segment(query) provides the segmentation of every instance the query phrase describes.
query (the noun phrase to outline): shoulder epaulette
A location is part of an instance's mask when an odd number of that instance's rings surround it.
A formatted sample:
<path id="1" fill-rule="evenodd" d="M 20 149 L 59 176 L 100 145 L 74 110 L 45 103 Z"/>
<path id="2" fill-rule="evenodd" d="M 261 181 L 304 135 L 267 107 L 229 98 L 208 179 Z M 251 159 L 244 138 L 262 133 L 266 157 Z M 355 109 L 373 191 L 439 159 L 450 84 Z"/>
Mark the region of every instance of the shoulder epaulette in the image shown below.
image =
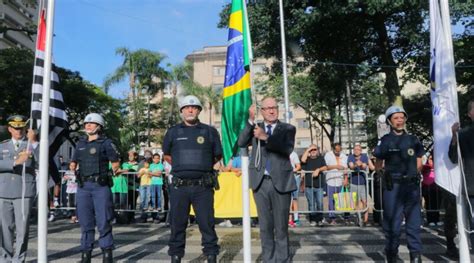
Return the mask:
<path id="1" fill-rule="evenodd" d="M 7 139 L 1 142 L 0 143 L 5 143 L 11 140 L 12 139 Z"/>

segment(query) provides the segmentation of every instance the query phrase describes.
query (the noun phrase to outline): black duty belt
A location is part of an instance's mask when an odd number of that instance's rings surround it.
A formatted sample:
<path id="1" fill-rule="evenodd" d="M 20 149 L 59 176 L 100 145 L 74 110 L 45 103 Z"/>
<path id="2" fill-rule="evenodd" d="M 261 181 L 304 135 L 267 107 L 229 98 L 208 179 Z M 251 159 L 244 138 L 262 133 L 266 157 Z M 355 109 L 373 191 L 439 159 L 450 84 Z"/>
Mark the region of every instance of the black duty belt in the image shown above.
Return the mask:
<path id="1" fill-rule="evenodd" d="M 82 179 L 83 182 L 96 182 L 98 181 L 98 177 L 100 176 L 83 176 Z"/>
<path id="2" fill-rule="evenodd" d="M 418 183 L 420 182 L 420 178 L 417 176 L 407 176 L 403 175 L 405 176 L 396 176 L 392 177 L 393 184 L 394 183 L 405 184 Z"/>
<path id="3" fill-rule="evenodd" d="M 194 179 L 184 179 L 177 177 L 173 177 L 172 179 L 172 183 L 175 187 L 188 186 L 205 186 L 205 181 L 202 179 L 204 178 Z"/>

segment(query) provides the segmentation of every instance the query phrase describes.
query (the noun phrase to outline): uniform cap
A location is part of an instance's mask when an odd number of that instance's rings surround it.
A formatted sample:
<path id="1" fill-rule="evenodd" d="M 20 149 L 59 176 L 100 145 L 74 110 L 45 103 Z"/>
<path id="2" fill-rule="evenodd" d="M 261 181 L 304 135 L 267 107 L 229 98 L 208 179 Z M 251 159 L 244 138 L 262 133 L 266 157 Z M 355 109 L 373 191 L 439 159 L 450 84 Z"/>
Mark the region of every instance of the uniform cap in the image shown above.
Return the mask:
<path id="1" fill-rule="evenodd" d="M 15 128 L 21 128 L 25 127 L 27 123 L 27 119 L 25 116 L 21 115 L 11 115 L 7 120 L 9 126 Z"/>

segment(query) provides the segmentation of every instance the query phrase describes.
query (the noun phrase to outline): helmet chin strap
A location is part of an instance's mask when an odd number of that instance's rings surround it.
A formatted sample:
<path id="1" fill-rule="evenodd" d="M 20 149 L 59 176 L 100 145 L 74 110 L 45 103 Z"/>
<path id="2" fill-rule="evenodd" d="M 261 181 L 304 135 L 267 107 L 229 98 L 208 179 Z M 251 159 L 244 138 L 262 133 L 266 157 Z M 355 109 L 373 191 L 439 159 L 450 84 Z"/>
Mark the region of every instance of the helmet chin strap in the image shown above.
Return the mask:
<path id="1" fill-rule="evenodd" d="M 86 131 L 87 135 L 92 136 L 92 135 L 96 135 L 99 131 L 100 129 L 100 125 L 98 125 L 93 131 L 89 132 Z"/>
<path id="2" fill-rule="evenodd" d="M 394 127 L 394 126 L 390 120 L 388 119 L 387 121 L 389 124 L 391 128 L 392 129 L 396 131 L 396 132 L 400 132 L 405 131 L 405 124 L 404 127 L 400 128 L 398 128 Z"/>

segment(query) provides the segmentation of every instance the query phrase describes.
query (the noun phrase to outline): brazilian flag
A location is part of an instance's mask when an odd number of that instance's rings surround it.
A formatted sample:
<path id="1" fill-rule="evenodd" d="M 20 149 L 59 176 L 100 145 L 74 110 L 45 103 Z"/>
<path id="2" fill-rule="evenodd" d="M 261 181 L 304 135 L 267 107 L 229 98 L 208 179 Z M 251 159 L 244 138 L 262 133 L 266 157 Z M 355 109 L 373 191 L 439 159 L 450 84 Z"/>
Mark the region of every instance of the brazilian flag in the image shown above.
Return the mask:
<path id="1" fill-rule="evenodd" d="M 249 67 L 252 59 L 251 45 L 246 8 L 245 4 L 245 0 L 232 0 L 231 14 L 229 20 L 229 28 L 226 66 L 223 95 L 222 122 L 221 120 L 222 133 L 222 139 L 224 162 L 226 165 L 230 159 L 237 151 L 237 142 L 239 134 L 244 127 L 245 123 L 248 119 L 248 110 L 252 103 L 251 94 L 251 87 Z"/>

